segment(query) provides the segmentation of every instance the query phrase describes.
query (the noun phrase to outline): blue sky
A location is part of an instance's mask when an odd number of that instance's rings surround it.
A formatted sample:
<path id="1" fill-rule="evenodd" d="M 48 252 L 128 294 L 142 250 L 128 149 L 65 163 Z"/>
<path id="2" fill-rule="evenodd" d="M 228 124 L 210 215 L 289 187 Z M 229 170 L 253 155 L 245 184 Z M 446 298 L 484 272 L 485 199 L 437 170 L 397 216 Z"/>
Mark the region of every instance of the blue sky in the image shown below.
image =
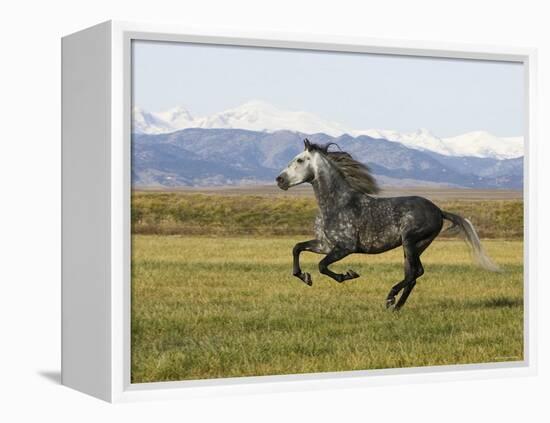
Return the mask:
<path id="1" fill-rule="evenodd" d="M 133 104 L 149 111 L 160 111 L 182 105 L 196 117 L 222 111 L 253 99 L 266 101 L 282 109 L 307 111 L 354 129 L 393 129 L 399 131 L 413 131 L 419 128 L 426 128 L 442 138 L 476 130 L 486 130 L 498 136 L 523 136 L 524 111 L 524 70 L 522 64 L 512 63 L 339 53 L 159 42 L 133 41 Z"/>

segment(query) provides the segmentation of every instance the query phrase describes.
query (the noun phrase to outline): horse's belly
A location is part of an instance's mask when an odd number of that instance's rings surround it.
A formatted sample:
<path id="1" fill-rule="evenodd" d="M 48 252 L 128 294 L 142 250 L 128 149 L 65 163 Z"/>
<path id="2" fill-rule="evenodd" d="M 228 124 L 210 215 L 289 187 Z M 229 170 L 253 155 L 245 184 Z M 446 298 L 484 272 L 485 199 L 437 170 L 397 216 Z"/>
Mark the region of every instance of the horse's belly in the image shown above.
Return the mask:
<path id="1" fill-rule="evenodd" d="M 402 244 L 401 235 L 388 236 L 387 234 L 376 234 L 371 236 L 364 235 L 360 237 L 360 248 L 361 252 L 369 254 L 376 254 L 381 253 L 398 247 Z"/>

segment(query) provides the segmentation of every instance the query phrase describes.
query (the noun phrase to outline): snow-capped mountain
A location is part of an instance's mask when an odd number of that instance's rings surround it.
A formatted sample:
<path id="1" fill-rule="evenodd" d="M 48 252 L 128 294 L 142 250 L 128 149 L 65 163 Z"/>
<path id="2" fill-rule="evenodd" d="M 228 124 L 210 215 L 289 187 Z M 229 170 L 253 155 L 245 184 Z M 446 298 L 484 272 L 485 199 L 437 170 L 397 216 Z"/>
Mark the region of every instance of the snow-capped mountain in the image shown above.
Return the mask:
<path id="1" fill-rule="evenodd" d="M 185 108 L 179 107 L 162 112 L 152 113 L 134 107 L 134 133 L 140 133 L 153 134 L 166 133 L 189 128 L 243 129 L 257 131 L 273 132 L 279 130 L 291 130 L 308 134 L 323 133 L 336 137 L 349 131 L 338 123 L 326 121 L 311 113 L 300 111 L 289 111 L 281 110 L 270 104 L 262 101 L 253 100 L 231 109 L 208 116 L 195 118 Z"/>
<path id="2" fill-rule="evenodd" d="M 523 137 L 497 137 L 485 131 L 473 131 L 465 134 L 450 138 L 444 138 L 443 140 L 446 146 L 452 153 L 448 155 L 459 155 L 479 157 L 489 157 L 499 159 L 507 159 L 520 157 L 524 155 L 524 142 Z"/>
<path id="3" fill-rule="evenodd" d="M 400 143 L 410 148 L 425 151 L 429 151 L 448 156 L 464 156 L 484 158 L 504 159 L 508 159 L 520 157 L 524 155 L 524 147 L 523 137 L 497 137 L 485 131 L 475 131 L 466 133 L 458 136 L 447 138 L 440 138 L 432 134 L 426 129 L 420 129 L 416 131 L 408 133 L 401 133 L 391 130 L 378 130 L 354 131 L 352 135 L 365 135 L 375 138 L 383 139 Z"/>
<path id="4" fill-rule="evenodd" d="M 189 111 L 179 105 L 178 107 L 173 108 L 162 112 L 156 113 L 156 117 L 162 120 L 168 124 L 172 128 L 176 130 L 194 127 L 198 120 L 193 117 Z"/>
<path id="5" fill-rule="evenodd" d="M 253 100 L 231 109 L 208 116 L 194 117 L 186 108 L 178 107 L 166 111 L 152 113 L 134 107 L 133 118 L 133 132 L 139 134 L 162 134 L 190 128 L 243 129 L 254 131 L 269 132 L 288 130 L 308 134 L 323 133 L 334 137 L 346 134 L 356 137 L 363 135 L 399 143 L 413 149 L 435 153 L 447 156 L 466 156 L 484 158 L 509 159 L 523 156 L 523 137 L 497 137 L 485 131 L 476 131 L 449 138 L 441 138 L 424 129 L 406 133 L 390 130 L 371 129 L 367 130 L 358 130 L 347 128 L 336 122 L 328 121 L 310 112 L 282 110 L 264 101 Z"/>
<path id="6" fill-rule="evenodd" d="M 407 133 L 402 133 L 392 130 L 384 130 L 372 129 L 364 131 L 354 131 L 352 135 L 358 136 L 361 135 L 366 135 L 373 138 L 382 139 L 399 143 L 411 148 L 424 151 L 432 151 L 440 154 L 449 155 L 460 155 L 450 150 L 442 139 L 435 136 L 426 129 L 421 128 L 416 131 Z"/>
<path id="7" fill-rule="evenodd" d="M 172 132 L 176 130 L 173 125 L 156 114 L 145 111 L 138 107 L 134 107 L 132 115 L 133 118 L 132 123 L 132 132 L 139 134 L 158 134 Z"/>
<path id="8" fill-rule="evenodd" d="M 199 127 L 204 128 L 218 128 L 225 129 L 232 128 L 271 132 L 282 130 L 291 130 L 308 134 L 319 133 L 323 133 L 333 136 L 337 136 L 347 132 L 345 128 L 339 124 L 334 122 L 326 121 L 311 113 L 300 111 L 287 111 L 281 110 L 265 102 L 256 100 L 250 101 L 238 107 L 219 113 L 217 113 L 205 119 Z"/>

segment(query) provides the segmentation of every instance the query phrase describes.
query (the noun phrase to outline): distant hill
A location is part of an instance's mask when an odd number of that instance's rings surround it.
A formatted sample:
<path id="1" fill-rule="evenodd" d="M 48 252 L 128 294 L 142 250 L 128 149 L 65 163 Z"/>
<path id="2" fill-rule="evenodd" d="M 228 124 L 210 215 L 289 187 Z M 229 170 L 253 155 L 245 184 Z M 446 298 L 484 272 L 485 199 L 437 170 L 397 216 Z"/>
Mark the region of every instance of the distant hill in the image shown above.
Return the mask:
<path id="1" fill-rule="evenodd" d="M 523 185 L 523 158 L 503 159 L 451 156 L 410 148 L 400 143 L 363 135 L 355 137 L 349 135 L 331 136 L 324 134 L 307 134 L 284 130 L 271 132 L 234 129 L 191 128 L 170 133 L 150 134 L 134 134 L 132 154 L 132 181 L 137 186 L 212 186 L 273 183 L 273 179 L 290 160 L 303 149 L 302 139 L 307 136 L 313 142 L 335 142 L 341 149 L 350 153 L 357 159 L 369 165 L 382 184 L 387 183 L 394 185 L 424 185 L 489 188 L 521 189 Z"/>

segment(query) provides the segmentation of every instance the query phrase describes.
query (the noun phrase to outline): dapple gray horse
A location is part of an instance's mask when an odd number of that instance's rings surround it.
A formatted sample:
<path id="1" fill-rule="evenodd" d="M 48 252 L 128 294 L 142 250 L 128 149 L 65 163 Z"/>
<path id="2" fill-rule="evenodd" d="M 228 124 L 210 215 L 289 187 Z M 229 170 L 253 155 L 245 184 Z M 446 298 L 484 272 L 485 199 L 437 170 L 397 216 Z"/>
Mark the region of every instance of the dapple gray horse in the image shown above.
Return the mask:
<path id="1" fill-rule="evenodd" d="M 429 200 L 418 196 L 384 198 L 370 196 L 380 191 L 367 166 L 353 159 L 351 155 L 342 151 L 328 151 L 332 144 L 320 145 L 309 142 L 306 138 L 304 151 L 295 157 L 275 180 L 282 190 L 307 182 L 312 184 L 319 210 L 314 227 L 316 239 L 297 243 L 293 250 L 293 274 L 308 285 L 312 285 L 311 275 L 301 271 L 299 257 L 301 252 L 306 251 L 327 255 L 319 262 L 319 271 L 340 283 L 360 276 L 351 269 L 344 274 L 336 273 L 329 269 L 330 265 L 353 253 L 376 254 L 390 250 L 402 245 L 404 250 L 404 279 L 392 287 L 386 299 L 386 307 L 398 310 L 405 304 L 419 277 L 425 272 L 419 257 L 439 234 L 445 220 L 451 221 L 453 229 L 462 232 L 482 267 L 493 272 L 499 269 L 485 253 L 475 230 L 470 221 L 458 215 L 441 210 Z M 402 294 L 396 303 L 396 297 L 402 289 Z"/>

